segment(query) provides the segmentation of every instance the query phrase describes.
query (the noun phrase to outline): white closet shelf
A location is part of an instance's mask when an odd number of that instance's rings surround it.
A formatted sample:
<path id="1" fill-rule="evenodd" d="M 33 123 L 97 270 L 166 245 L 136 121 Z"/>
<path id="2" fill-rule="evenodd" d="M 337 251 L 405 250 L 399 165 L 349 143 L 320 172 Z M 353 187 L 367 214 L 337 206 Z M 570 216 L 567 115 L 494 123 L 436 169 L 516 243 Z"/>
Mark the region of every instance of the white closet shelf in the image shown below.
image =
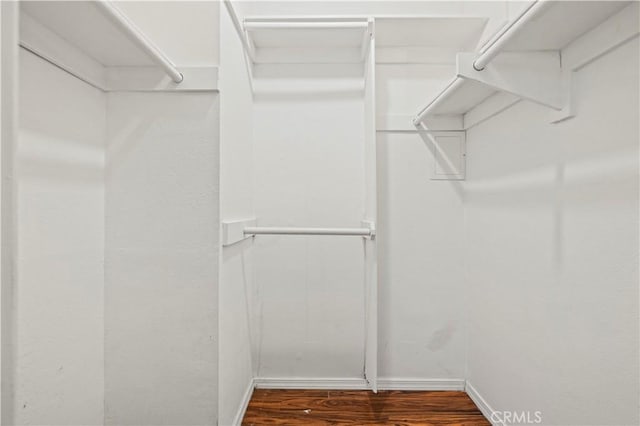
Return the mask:
<path id="1" fill-rule="evenodd" d="M 203 74 L 202 69 L 179 69 L 124 13 L 108 0 L 92 1 L 31 1 L 21 2 L 20 45 L 79 78 L 103 90 L 165 90 L 170 89 L 191 90 L 210 88 L 217 83 L 217 68 L 212 78 Z M 185 84 L 185 74 L 196 75 L 196 80 Z M 127 82 L 128 74 L 133 82 Z"/>
<path id="2" fill-rule="evenodd" d="M 487 110 L 475 115 L 490 116 L 521 99 L 526 99 L 549 107 L 559 112 L 557 121 L 571 116 L 567 79 L 572 69 L 561 61 L 560 52 L 578 38 L 617 14 L 624 14 L 620 11 L 634 2 L 610 1 L 571 1 L 539 0 L 534 2 L 515 19 L 508 24 L 477 53 L 458 53 L 456 75 L 439 94 L 417 113 L 413 120 L 413 125 L 418 126 L 432 118 L 447 116 L 460 116 L 463 130 L 478 122 L 478 117 L 468 117 L 470 113 L 481 105 Z M 492 96 L 499 93 L 505 94 L 501 97 Z"/>
<path id="3" fill-rule="evenodd" d="M 383 16 L 375 18 L 376 47 L 392 48 L 403 47 L 420 47 L 446 49 L 455 48 L 459 51 L 466 51 L 476 48 L 478 43 L 489 20 L 487 17 L 479 16 Z"/>
<path id="4" fill-rule="evenodd" d="M 242 22 L 250 57 L 253 63 L 260 64 L 272 63 L 289 64 L 360 63 L 364 62 L 372 30 L 372 21 L 366 18 L 290 18 L 268 17 L 270 18 L 247 18 Z"/>
<path id="5" fill-rule="evenodd" d="M 454 59 L 457 52 L 466 51 L 472 51 L 476 49 L 484 33 L 489 19 L 481 16 L 383 16 L 375 18 L 376 62 L 380 64 L 448 64 Z"/>

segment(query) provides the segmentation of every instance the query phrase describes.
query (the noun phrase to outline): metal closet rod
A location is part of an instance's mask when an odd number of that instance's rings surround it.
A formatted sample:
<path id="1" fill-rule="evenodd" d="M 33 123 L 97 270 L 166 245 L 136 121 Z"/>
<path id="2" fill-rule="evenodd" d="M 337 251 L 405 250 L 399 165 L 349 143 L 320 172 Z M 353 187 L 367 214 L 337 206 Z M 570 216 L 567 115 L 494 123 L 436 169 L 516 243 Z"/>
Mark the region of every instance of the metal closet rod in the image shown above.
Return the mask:
<path id="1" fill-rule="evenodd" d="M 461 87 L 464 82 L 464 79 L 460 77 L 456 77 L 455 79 L 451 81 L 443 91 L 434 99 L 417 114 L 413 121 L 413 125 L 417 126 L 421 123 L 422 119 L 437 105 L 443 100 L 449 97 L 451 93 L 455 92 Z"/>
<path id="2" fill-rule="evenodd" d="M 505 45 L 524 27 L 532 20 L 538 17 L 548 6 L 552 4 L 552 0 L 537 0 L 528 7 L 508 26 L 502 31 L 498 37 L 494 39 L 492 43 L 484 48 L 480 54 L 473 63 L 473 67 L 478 71 L 483 70 L 487 64 L 497 56 Z"/>
<path id="3" fill-rule="evenodd" d="M 495 38 L 489 45 L 484 47 L 473 63 L 473 68 L 477 71 L 481 71 L 499 54 L 506 44 L 526 26 L 531 21 L 539 16 L 552 4 L 554 0 L 537 0 L 530 5 Z M 414 125 L 417 127 L 425 116 L 445 99 L 446 99 L 454 92 L 460 88 L 465 80 L 459 76 L 452 80 L 449 84 L 440 94 L 417 114 L 413 121 Z"/>
<path id="4" fill-rule="evenodd" d="M 152 60 L 158 64 L 175 83 L 179 83 L 183 81 L 183 76 L 172 62 L 139 30 L 137 26 L 132 22 L 118 9 L 108 0 L 99 0 L 94 3 L 100 12 L 122 31 L 125 36 L 149 56 Z"/>
<path id="5" fill-rule="evenodd" d="M 314 228 L 292 227 L 246 227 L 244 230 L 244 235 L 324 235 L 347 236 L 372 236 L 374 231 L 368 228 Z"/>

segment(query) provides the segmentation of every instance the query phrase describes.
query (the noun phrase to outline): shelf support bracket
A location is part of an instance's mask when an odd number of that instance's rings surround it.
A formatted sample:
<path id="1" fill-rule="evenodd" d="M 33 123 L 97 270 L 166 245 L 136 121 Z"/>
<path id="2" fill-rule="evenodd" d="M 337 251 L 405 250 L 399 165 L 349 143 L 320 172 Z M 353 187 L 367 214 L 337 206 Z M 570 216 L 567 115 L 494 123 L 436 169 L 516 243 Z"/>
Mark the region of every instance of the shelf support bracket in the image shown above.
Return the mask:
<path id="1" fill-rule="evenodd" d="M 250 219 L 226 221 L 222 221 L 222 238 L 221 238 L 223 246 L 229 246 L 231 245 L 252 237 L 252 235 L 245 235 L 244 230 L 247 227 L 252 227 L 256 226 L 256 218 L 250 218 Z"/>
<path id="2" fill-rule="evenodd" d="M 562 72 L 559 51 L 537 51 L 535 52 L 504 52 L 499 55 L 481 71 L 476 70 L 473 65 L 476 57 L 475 53 L 458 53 L 457 58 L 457 73 L 459 77 L 476 81 L 482 83 L 499 91 L 510 93 L 519 97 L 551 108 L 558 111 L 562 110 L 565 105 L 566 93 L 563 89 Z"/>

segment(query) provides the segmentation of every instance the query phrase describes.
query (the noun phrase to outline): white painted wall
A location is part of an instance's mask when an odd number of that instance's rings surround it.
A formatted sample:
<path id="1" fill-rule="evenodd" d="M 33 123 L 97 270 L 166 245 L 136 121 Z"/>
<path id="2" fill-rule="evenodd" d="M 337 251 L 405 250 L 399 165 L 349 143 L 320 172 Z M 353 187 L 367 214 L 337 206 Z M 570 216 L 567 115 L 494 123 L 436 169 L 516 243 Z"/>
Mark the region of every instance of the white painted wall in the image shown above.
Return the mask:
<path id="1" fill-rule="evenodd" d="M 463 222 L 461 185 L 429 180 L 434 160 L 424 140 L 416 134 L 379 134 L 378 185 L 380 268 L 379 324 L 380 330 L 379 368 L 382 379 L 464 379 L 465 317 L 459 303 L 459 294 L 465 289 L 462 262 Z M 306 225 L 316 215 L 316 226 L 326 226 L 334 210 L 334 200 L 351 193 L 346 186 L 349 179 L 326 171 L 326 165 L 338 164 L 338 174 L 346 161 L 333 146 L 346 121 L 347 113 L 330 106 L 332 101 L 338 102 L 340 94 L 326 93 L 331 84 L 345 84 L 336 78 L 317 89 L 313 78 L 299 76 L 302 67 L 257 67 L 263 73 L 256 79 L 255 147 L 256 212 L 261 225 Z M 323 292 L 316 285 L 300 286 L 301 282 L 318 280 L 320 265 L 329 271 L 360 257 L 354 246 L 352 257 L 339 256 L 330 263 L 299 241 L 288 238 L 258 237 L 255 253 L 255 275 L 262 305 L 255 308 L 262 328 L 258 333 L 260 346 L 259 377 L 346 377 L 341 362 L 332 362 L 334 368 L 325 370 L 321 361 L 312 362 L 311 354 L 328 361 L 324 344 L 305 343 L 315 332 L 324 339 L 327 308 L 314 306 L 319 295 L 330 299 L 330 290 Z M 504 2 L 470 3 L 466 2 L 274 2 L 241 2 L 236 5 L 247 16 L 272 15 L 394 15 L 487 16 L 492 19 L 484 35 L 491 34 L 505 19 L 508 9 Z M 450 61 L 431 64 L 389 64 L 376 66 L 378 115 L 413 115 L 431 95 L 435 95 L 453 75 L 455 58 L 452 50 Z M 334 296 L 332 314 L 353 308 L 339 296 Z M 363 320 L 360 312 L 350 312 L 343 322 L 350 326 Z M 359 348 L 332 344 L 336 348 L 355 354 Z M 314 77 L 327 76 L 327 68 L 317 67 Z M 311 237 L 306 244 L 328 244 L 325 240 Z M 333 224 L 342 227 L 352 212 Z M 310 184 L 306 181 L 315 174 L 319 176 Z M 362 128 L 353 127 L 355 133 L 364 134 Z M 317 282 L 329 282 L 333 279 L 323 278 Z M 316 166 L 314 158 L 324 158 Z M 331 187 L 329 179 L 338 180 Z"/>
<path id="2" fill-rule="evenodd" d="M 378 129 L 388 129 L 391 124 L 386 124 L 385 116 L 405 116 L 410 119 L 420 110 L 431 97 L 436 96 L 451 79 L 455 72 L 455 54 L 452 49 L 451 54 L 446 63 L 377 64 L 376 69 L 376 94 L 378 125 Z M 409 119 L 408 129 L 412 127 Z M 397 129 L 396 125 L 390 127 Z"/>
<path id="3" fill-rule="evenodd" d="M 465 249 L 469 321 L 468 379 L 494 410 L 541 411 L 544 425 L 601 425 L 638 424 L 638 373 L 638 177 L 639 109 L 638 38 L 577 71 L 575 82 L 576 118 L 556 125 L 549 124 L 549 110 L 524 101 L 468 132 L 468 169 L 465 202 Z"/>
<path id="4" fill-rule="evenodd" d="M 254 115 L 254 150 L 255 210 L 260 226 L 359 227 L 364 215 L 365 200 L 363 71 L 361 66 L 264 66 L 256 67 Z M 256 238 L 254 253 L 254 278 L 260 294 L 260 304 L 257 308 L 260 326 L 258 377 L 281 378 L 362 378 L 364 353 L 364 257 L 362 240 L 358 237 L 328 237 L 262 236 Z"/>
<path id="5" fill-rule="evenodd" d="M 454 181 L 430 181 L 434 162 L 433 155 L 426 139 L 415 133 L 378 133 L 379 259 L 379 322 L 380 332 L 379 367 L 380 379 L 414 379 L 428 381 L 434 379 L 464 379 L 466 329 L 462 295 L 465 288 L 463 268 L 463 196 L 461 183 Z"/>
<path id="6" fill-rule="evenodd" d="M 3 359 L 3 386 L 15 379 L 14 406 L 7 409 L 7 392 L 3 392 L 3 424 L 199 424 L 214 424 L 217 420 L 217 363 L 218 355 L 217 292 L 219 252 L 218 141 L 219 100 L 216 92 L 170 93 L 113 93 L 108 96 L 53 66 L 22 51 L 20 69 L 20 139 L 17 160 L 18 271 L 15 356 L 10 377 L 5 372 L 7 357 Z M 146 2 L 121 4 L 126 13 L 180 66 L 218 65 L 218 2 Z M 108 139 L 108 174 L 105 195 L 105 139 Z M 14 337 L 2 329 L 3 348 Z"/>
<path id="7" fill-rule="evenodd" d="M 210 92 L 189 93 L 109 93 L 107 102 L 108 136 L 106 191 L 105 384 L 105 424 L 182 425 L 214 424 L 216 420 L 217 380 L 218 211 L 219 207 L 218 94 Z"/>
<path id="8" fill-rule="evenodd" d="M 255 291 L 253 276 L 253 239 L 248 239 L 242 242 L 222 248 L 220 268 L 219 313 L 220 344 L 219 349 L 219 425 L 230 425 L 240 420 L 236 418 L 242 409 L 256 371 L 254 361 L 257 357 L 255 353 L 256 332 L 258 328 L 254 322 L 257 317 L 254 313 Z M 220 123 L 220 186 L 221 220 L 241 220 L 255 217 L 253 206 L 253 146 L 252 95 L 247 66 L 242 45 L 227 10 L 223 9 L 221 13 L 221 47 L 220 94 L 221 100 Z"/>
<path id="9" fill-rule="evenodd" d="M 107 105 L 108 129 L 106 215 L 105 366 L 105 424 L 186 425 L 215 424 L 217 418 L 218 380 L 219 146 L 219 95 L 213 92 L 178 93 L 109 93 Z M 196 2 L 172 1 L 168 2 L 118 2 L 119 7 L 179 66 L 210 66 L 219 64 L 219 4 L 215 1 Z"/>
<path id="10" fill-rule="evenodd" d="M 15 399 L 11 424 L 98 425 L 103 423 L 104 321 L 104 222 L 105 94 L 23 50 L 20 54 L 20 130 L 16 162 L 18 237 L 16 299 L 17 346 L 15 350 Z"/>
<path id="11" fill-rule="evenodd" d="M 217 114 L 221 113 L 220 184 L 221 215 L 225 220 L 257 216 L 261 225 L 306 226 L 358 226 L 365 213 L 364 137 L 362 71 L 357 67 L 258 66 L 253 114 L 247 114 L 250 94 L 237 39 L 223 10 L 221 64 L 222 112 L 216 94 L 109 94 L 106 211 L 106 424 L 212 424 L 219 404 L 219 424 L 231 424 L 252 376 L 286 378 L 362 378 L 364 347 L 364 250 L 360 238 L 260 237 L 218 251 Z M 637 423 L 638 376 L 637 281 L 637 139 L 637 40 L 583 69 L 577 77 L 578 118 L 556 126 L 549 126 L 545 109 L 524 102 L 470 131 L 468 184 L 429 180 L 433 160 L 427 144 L 417 134 L 378 134 L 378 233 L 380 276 L 380 375 L 387 379 L 453 379 L 467 377 L 496 409 L 542 409 L 546 424 Z M 58 161 L 73 158 L 102 167 L 97 154 L 105 132 L 104 97 L 50 66 L 41 82 L 32 75 L 26 124 L 43 132 L 28 131 L 20 151 L 20 181 L 21 235 L 19 314 L 16 414 L 21 423 L 98 424 L 102 422 L 100 377 L 79 374 L 90 367 L 103 368 L 100 333 L 102 293 L 95 276 L 81 276 L 81 261 L 98 260 L 100 232 L 77 231 L 100 223 L 101 187 L 90 179 L 92 169 L 31 167 L 35 155 Z M 205 2 L 162 3 L 129 2 L 120 5 L 178 65 L 217 65 L 217 3 Z M 378 65 L 378 114 L 412 114 L 452 76 L 452 64 L 408 66 Z M 476 14 L 475 5 L 453 2 L 389 2 L 368 6 L 367 13 Z M 249 14 L 327 13 L 326 3 L 241 4 Z M 79 128 L 55 102 L 68 92 L 83 99 L 73 105 L 88 126 Z M 363 13 L 360 3 L 329 3 L 332 13 Z M 512 4 L 492 7 L 498 17 L 518 9 Z M 35 244 L 50 232 L 62 232 L 51 245 Z M 55 357 L 31 349 L 42 341 Z M 49 336 L 68 336 L 71 345 L 63 346 Z M 467 325 L 469 329 L 468 367 L 464 365 Z M 41 207 L 55 212 L 42 221 Z M 58 268 L 73 264 L 72 276 Z M 613 399 L 620 409 L 610 416 Z M 44 171 L 59 179 L 41 179 Z M 220 302 L 215 288 L 220 278 Z"/>
<path id="12" fill-rule="evenodd" d="M 460 296 L 464 292 L 463 249 L 463 182 L 430 180 L 435 163 L 430 138 L 415 132 L 378 132 L 378 204 L 379 284 L 379 372 L 381 381 L 411 379 L 429 382 L 435 379 L 464 379 L 465 369 L 466 331 L 465 315 Z M 397 128 L 386 120 L 384 116 L 404 116 L 409 129 L 410 119 L 424 104 L 426 99 L 434 97 L 448 82 L 455 71 L 455 56 L 451 55 L 448 63 L 400 64 L 380 64 L 376 65 L 378 129 Z"/>
<path id="13" fill-rule="evenodd" d="M 1 2 L 0 8 L 0 131 L 2 143 L 0 149 L 0 168 L 2 173 L 0 202 L 2 208 L 1 212 L 0 243 L 1 256 L 0 315 L 0 423 L 7 424 L 13 419 L 13 391 L 15 375 L 13 365 L 16 332 L 15 325 L 14 305 L 15 249 L 16 230 L 15 221 L 16 216 L 15 201 L 16 194 L 15 185 L 15 166 L 14 157 L 17 147 L 17 136 L 19 129 L 17 120 L 19 92 L 18 84 L 19 64 L 18 56 L 19 50 L 17 43 L 18 37 L 18 4 L 14 2 Z"/>

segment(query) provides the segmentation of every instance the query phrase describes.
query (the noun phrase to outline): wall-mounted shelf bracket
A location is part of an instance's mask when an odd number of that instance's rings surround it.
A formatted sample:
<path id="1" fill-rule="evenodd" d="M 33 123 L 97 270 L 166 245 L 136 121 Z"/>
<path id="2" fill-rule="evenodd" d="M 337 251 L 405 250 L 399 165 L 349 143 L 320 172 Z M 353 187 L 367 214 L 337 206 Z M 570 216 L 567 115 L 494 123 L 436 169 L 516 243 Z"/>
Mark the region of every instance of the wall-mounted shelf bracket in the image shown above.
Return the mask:
<path id="1" fill-rule="evenodd" d="M 499 110 L 504 109 L 502 103 L 513 104 L 513 99 L 525 99 L 548 107 L 557 112 L 567 107 L 570 96 L 562 70 L 559 51 L 532 52 L 503 52 L 495 58 L 480 71 L 474 67 L 475 53 L 458 53 L 457 58 L 457 66 L 456 77 L 426 106 L 418 114 L 413 120 L 414 126 L 420 126 L 423 121 L 428 129 L 433 129 L 432 122 L 440 120 L 444 117 L 455 117 L 462 125 L 463 130 L 495 114 L 492 104 Z M 479 105 L 488 106 L 471 117 L 467 117 L 468 113 L 474 111 Z M 496 94 L 504 95 L 501 100 L 494 99 Z"/>
<path id="2" fill-rule="evenodd" d="M 375 222 L 371 220 L 362 220 L 361 223 L 363 228 L 366 228 L 370 230 L 370 234 L 367 236 L 363 236 L 368 239 L 375 240 L 376 236 L 376 229 Z"/>
<path id="3" fill-rule="evenodd" d="M 412 119 L 413 126 L 434 130 L 433 123 L 443 117 L 454 118 L 461 122 L 465 130 L 499 113 L 522 99 L 534 102 L 551 108 L 551 122 L 555 123 L 574 116 L 572 101 L 572 74 L 583 66 L 636 36 L 638 32 L 638 2 L 567 2 L 551 0 L 536 0 L 527 8 L 478 53 L 458 53 L 456 77 Z"/>
<path id="4" fill-rule="evenodd" d="M 581 37 L 562 51 L 562 88 L 566 102 L 561 110 L 552 112 L 551 121 L 555 123 L 560 122 L 575 116 L 575 110 L 572 94 L 574 73 L 595 60 L 638 36 L 640 32 L 640 21 L 638 17 L 640 13 L 640 3 L 633 2 L 626 7 Z"/>
<path id="5" fill-rule="evenodd" d="M 256 227 L 256 219 L 244 219 L 246 220 L 224 221 L 222 223 L 222 246 L 228 246 L 252 237 L 252 235 L 246 235 L 244 232 L 245 228 L 250 227 Z"/>
<path id="6" fill-rule="evenodd" d="M 481 71 L 476 70 L 473 64 L 477 55 L 473 53 L 458 53 L 457 58 L 457 73 L 459 77 L 474 80 L 488 86 L 497 91 L 509 93 L 519 97 L 560 111 L 565 104 L 562 80 L 562 71 L 559 51 L 552 52 L 504 52 L 499 55 Z"/>

